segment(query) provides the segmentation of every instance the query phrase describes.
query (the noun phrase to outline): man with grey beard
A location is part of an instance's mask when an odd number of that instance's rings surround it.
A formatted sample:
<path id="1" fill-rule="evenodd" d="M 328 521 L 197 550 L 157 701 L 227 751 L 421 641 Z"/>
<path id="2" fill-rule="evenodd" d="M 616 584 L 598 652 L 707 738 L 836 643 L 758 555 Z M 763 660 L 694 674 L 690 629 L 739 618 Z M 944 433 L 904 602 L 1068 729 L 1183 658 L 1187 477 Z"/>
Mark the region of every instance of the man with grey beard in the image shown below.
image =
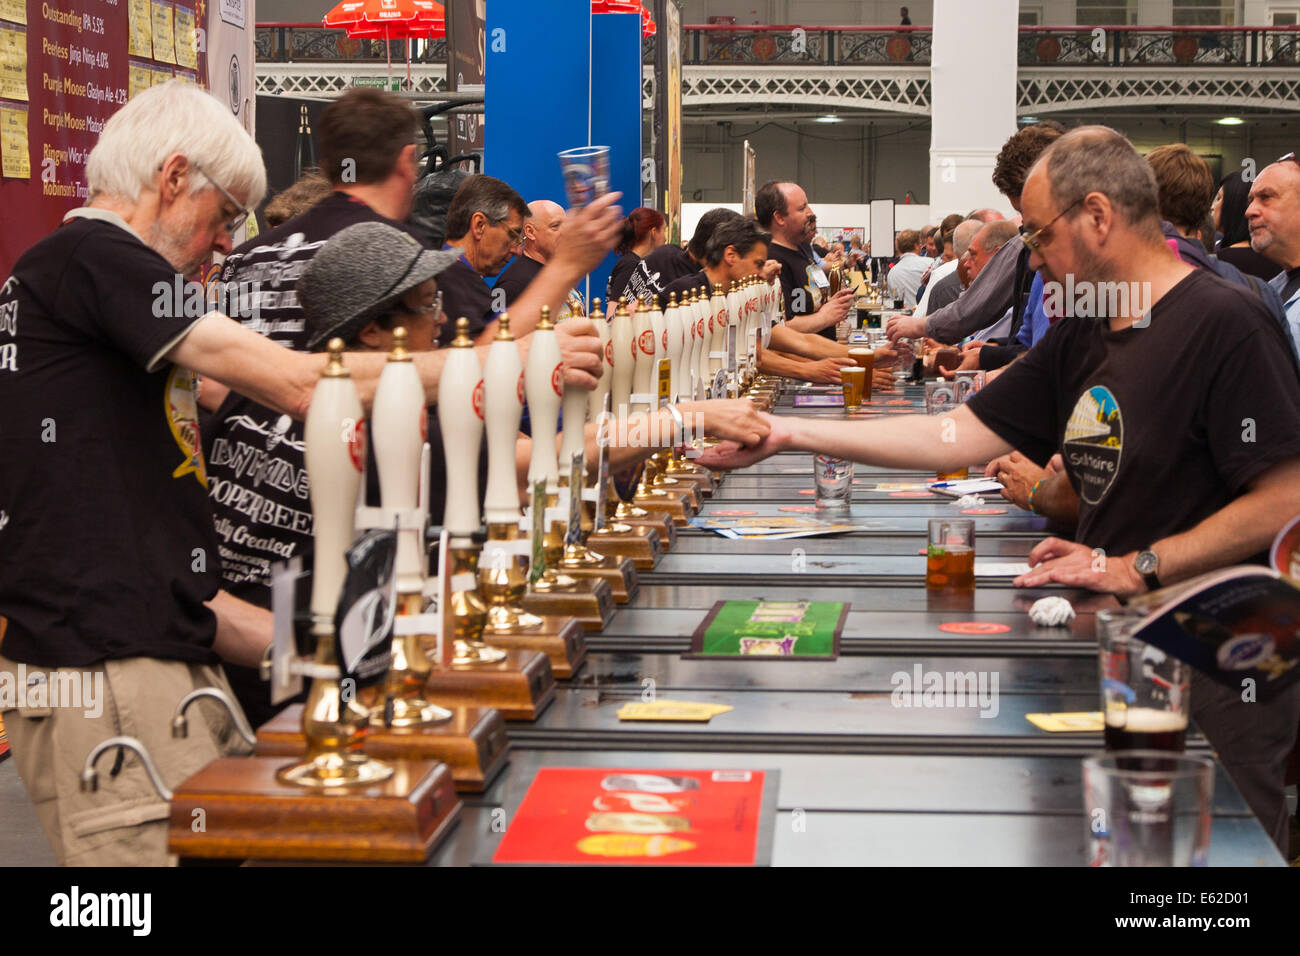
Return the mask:
<path id="1" fill-rule="evenodd" d="M 1021 238 L 1031 251 L 1028 265 L 1051 281 L 1095 288 L 1101 282 L 1138 283 L 1144 293 L 1112 313 L 1055 323 L 1035 347 L 949 416 L 909 416 L 869 422 L 770 417 L 771 432 L 760 445 L 742 449 L 724 443 L 699 459 L 707 467 L 741 468 L 784 449 L 815 452 L 884 467 L 945 472 L 1018 450 L 1041 466 L 1058 451 L 1080 500 L 1077 541 L 1048 538 L 1034 548 L 1016 586 L 1039 587 L 1055 583 L 1131 597 L 1231 564 L 1265 561 L 1268 547 L 1281 527 L 1300 511 L 1300 397 L 1295 360 L 1276 321 L 1253 292 L 1181 262 L 1163 240 L 1153 171 L 1120 133 L 1094 125 L 1065 133 L 1038 157 L 1023 185 Z M 1191 682 L 1191 714 L 1266 830 L 1285 853 L 1287 839 L 1284 773 L 1300 722 L 1300 684 L 1294 683 L 1258 704 L 1198 673 Z"/>

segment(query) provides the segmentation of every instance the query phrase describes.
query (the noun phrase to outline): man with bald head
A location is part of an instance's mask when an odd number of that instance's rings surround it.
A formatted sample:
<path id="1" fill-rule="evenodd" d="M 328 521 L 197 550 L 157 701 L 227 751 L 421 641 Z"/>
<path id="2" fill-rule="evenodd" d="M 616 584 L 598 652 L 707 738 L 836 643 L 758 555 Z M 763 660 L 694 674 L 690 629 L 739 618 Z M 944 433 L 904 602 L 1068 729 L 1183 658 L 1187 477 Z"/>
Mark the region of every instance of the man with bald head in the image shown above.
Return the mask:
<path id="1" fill-rule="evenodd" d="M 918 317 L 923 317 L 931 311 L 944 307 L 957 299 L 970 281 L 964 270 L 966 254 L 972 239 L 984 224 L 979 219 L 971 218 L 957 223 L 952 232 L 951 239 L 954 257 L 934 268 L 922 297 L 914 313 Z"/>
<path id="2" fill-rule="evenodd" d="M 504 308 L 510 308 L 549 260 L 554 250 L 557 237 L 566 217 L 564 208 L 551 200 L 536 200 L 528 203 L 529 215 L 523 223 L 522 253 L 518 254 L 498 279 L 493 288 L 504 294 Z"/>
<path id="3" fill-rule="evenodd" d="M 1293 155 L 1263 168 L 1250 189 L 1250 203 L 1246 211 L 1252 249 L 1274 262 L 1282 271 L 1269 282 L 1279 293 L 1283 302 L 1292 339 L 1300 348 L 1300 164 Z"/>

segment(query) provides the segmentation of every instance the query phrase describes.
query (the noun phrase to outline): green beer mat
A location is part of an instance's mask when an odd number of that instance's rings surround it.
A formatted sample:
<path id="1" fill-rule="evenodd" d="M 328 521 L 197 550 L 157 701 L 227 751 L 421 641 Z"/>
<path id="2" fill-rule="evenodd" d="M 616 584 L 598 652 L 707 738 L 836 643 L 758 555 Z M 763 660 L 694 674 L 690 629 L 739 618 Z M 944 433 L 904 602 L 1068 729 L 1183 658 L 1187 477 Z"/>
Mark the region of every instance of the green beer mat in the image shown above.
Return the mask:
<path id="1" fill-rule="evenodd" d="M 838 657 L 840 638 L 850 605 L 846 603 L 795 601 L 762 602 L 758 601 L 727 601 L 716 603 L 692 637 L 691 651 L 683 656 L 689 658 L 727 658 L 742 657 L 766 660 L 832 660 Z"/>

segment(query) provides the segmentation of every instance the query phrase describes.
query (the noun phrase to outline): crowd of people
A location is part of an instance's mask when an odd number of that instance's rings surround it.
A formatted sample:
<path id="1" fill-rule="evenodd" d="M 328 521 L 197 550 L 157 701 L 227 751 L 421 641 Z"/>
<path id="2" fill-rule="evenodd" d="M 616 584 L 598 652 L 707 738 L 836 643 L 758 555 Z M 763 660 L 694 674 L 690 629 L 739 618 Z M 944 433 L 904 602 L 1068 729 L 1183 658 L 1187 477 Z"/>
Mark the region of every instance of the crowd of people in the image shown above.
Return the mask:
<path id="1" fill-rule="evenodd" d="M 446 209 L 446 243 L 433 249 L 408 222 L 418 175 L 415 115 L 406 102 L 375 89 L 353 89 L 330 104 L 317 128 L 321 169 L 274 200 L 277 226 L 234 249 L 230 237 L 267 190 L 260 150 L 223 106 L 194 87 L 173 81 L 137 95 L 108 122 L 87 164 L 91 199 L 21 257 L 0 293 L 0 310 L 17 317 L 18 371 L 0 376 L 0 458 L 23 465 L 1 469 L 0 671 L 100 672 L 117 706 L 95 718 L 77 710 L 21 709 L 4 713 L 18 769 L 60 863 L 164 863 L 167 812 L 138 762 L 127 762 L 97 795 L 79 792 L 80 759 L 100 740 L 123 733 L 142 739 L 167 779 L 179 780 L 241 743 L 211 712 L 186 742 L 169 738 L 170 708 L 194 686 L 232 686 L 255 726 L 275 712 L 254 670 L 271 640 L 270 567 L 313 547 L 301 426 L 331 337 L 346 341 L 348 369 L 367 408 L 399 324 L 431 406 L 456 318 L 466 317 L 471 341 L 485 350 L 506 312 L 522 353 L 544 310 L 573 315 L 556 327 L 567 383 L 594 389 L 603 367 L 601 339 L 576 288 L 614 249 L 620 254 L 605 291 L 609 302 L 712 292 L 753 276 L 780 280 L 784 318 L 761 353 L 764 373 L 832 385 L 852 360 L 836 334 L 858 291 L 830 288 L 828 268 L 875 269 L 904 308 L 887 323 L 890 338 L 962 347 L 960 368 L 989 370 L 989 384 L 953 413 L 953 435 L 928 415 L 845 421 L 766 416 L 745 399 L 679 402 L 720 444 L 703 459 L 711 468 L 738 468 L 791 448 L 888 467 L 944 471 L 983 462 L 1018 505 L 1050 517 L 1062 531 L 1036 545 L 1019 585 L 1067 584 L 1129 597 L 1227 564 L 1258 559 L 1282 524 L 1300 511 L 1300 168 L 1293 156 L 1265 167 L 1251 184 L 1231 175 L 1215 186 L 1203 161 L 1180 145 L 1141 155 L 1113 129 L 1039 124 L 1016 131 L 1000 153 L 992 178 L 1018 218 L 982 208 L 897 237 L 893 262 L 874 260 L 858 238 L 822 244 L 806 191 L 781 179 L 758 189 L 752 218 L 721 208 L 705 213 L 684 246 L 667 242 L 665 216 L 643 207 L 623 216 L 614 193 L 573 212 L 485 175 L 470 176 Z M 1266 703 L 1250 703 L 1201 677 L 1192 688 L 1193 714 L 1267 831 L 1286 847 L 1283 771 L 1300 727 L 1300 685 Z M 217 253 L 222 285 L 258 289 L 253 315 L 191 314 L 158 299 L 177 276 L 196 276 Z M 1071 422 L 1099 395 L 1121 425 L 1116 454 L 1102 461 L 1081 451 Z M 1115 282 L 1144 290 L 1099 314 L 1060 294 L 1061 287 Z M 442 509 L 443 447 L 431 414 L 431 510 Z M 615 446 L 611 466 L 629 467 L 659 449 Z M 617 430 L 625 435 L 673 435 L 673 418 L 660 409 L 660 428 Z M 899 348 L 877 354 L 877 372 L 888 385 Z M 517 458 L 523 482 L 531 439 L 520 434 Z"/>

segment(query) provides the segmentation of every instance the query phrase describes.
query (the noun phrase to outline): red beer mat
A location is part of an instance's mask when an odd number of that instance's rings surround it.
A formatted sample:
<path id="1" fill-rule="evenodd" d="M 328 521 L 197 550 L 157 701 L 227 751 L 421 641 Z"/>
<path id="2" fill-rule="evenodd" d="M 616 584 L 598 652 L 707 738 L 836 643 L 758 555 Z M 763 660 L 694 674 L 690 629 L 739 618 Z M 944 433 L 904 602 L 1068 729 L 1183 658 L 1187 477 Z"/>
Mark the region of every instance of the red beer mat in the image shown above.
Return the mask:
<path id="1" fill-rule="evenodd" d="M 1008 510 L 1000 508 L 969 508 L 960 510 L 962 514 L 973 515 L 993 515 L 1006 514 Z"/>
<path id="2" fill-rule="evenodd" d="M 815 512 L 819 509 L 813 506 L 801 505 L 803 506 L 783 506 L 778 508 L 779 512 L 808 513 Z"/>
<path id="3" fill-rule="evenodd" d="M 1008 632 L 1012 629 L 1008 625 L 990 622 L 963 621 L 961 622 L 950 622 L 939 625 L 938 629 L 943 632 L 959 634 L 995 634 Z"/>
<path id="4" fill-rule="evenodd" d="M 797 492 L 802 495 L 815 495 L 815 489 L 801 489 Z"/>
<path id="5" fill-rule="evenodd" d="M 709 512 L 709 516 L 752 516 L 758 513 L 753 510 L 745 510 L 734 509 L 730 510 L 717 510 Z"/>

